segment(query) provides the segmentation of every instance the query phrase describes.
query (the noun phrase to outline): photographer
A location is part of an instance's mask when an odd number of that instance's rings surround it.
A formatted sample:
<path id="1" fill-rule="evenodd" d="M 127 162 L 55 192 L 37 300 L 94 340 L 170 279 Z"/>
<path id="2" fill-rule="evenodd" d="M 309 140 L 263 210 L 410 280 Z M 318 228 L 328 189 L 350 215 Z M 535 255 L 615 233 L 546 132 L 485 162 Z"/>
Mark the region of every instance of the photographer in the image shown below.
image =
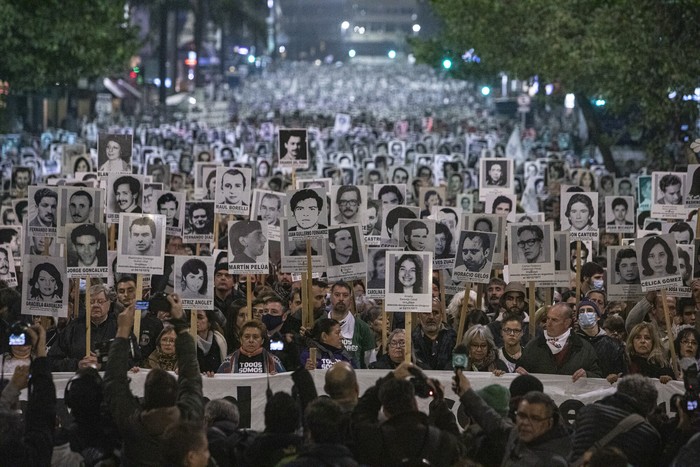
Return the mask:
<path id="1" fill-rule="evenodd" d="M 438 381 L 427 379 L 421 370 L 409 363 L 404 362 L 366 391 L 359 401 L 352 414 L 355 459 L 361 464 L 376 465 L 397 465 L 402 463 L 415 465 L 426 459 L 429 465 L 454 465 L 461 457 L 460 445 L 457 438 L 458 428 L 454 418 L 443 398 L 443 390 Z M 430 409 L 430 417 L 418 410 L 415 398 L 417 392 L 420 397 L 434 397 Z M 384 423 L 378 421 L 378 413 L 381 407 L 387 419 Z"/>
<path id="2" fill-rule="evenodd" d="M 3 400 L 0 406 L 0 457 L 3 465 L 33 466 L 38 465 L 50 465 L 52 452 L 56 415 L 56 392 L 46 355 L 46 331 L 40 326 L 36 325 L 25 329 L 25 335 L 32 343 L 33 351 L 36 356 L 29 368 L 21 366 L 16 369 L 11 381 L 3 393 Z M 18 400 L 20 391 L 28 387 L 28 401 L 23 420 L 21 414 L 11 409 L 12 403 Z"/>

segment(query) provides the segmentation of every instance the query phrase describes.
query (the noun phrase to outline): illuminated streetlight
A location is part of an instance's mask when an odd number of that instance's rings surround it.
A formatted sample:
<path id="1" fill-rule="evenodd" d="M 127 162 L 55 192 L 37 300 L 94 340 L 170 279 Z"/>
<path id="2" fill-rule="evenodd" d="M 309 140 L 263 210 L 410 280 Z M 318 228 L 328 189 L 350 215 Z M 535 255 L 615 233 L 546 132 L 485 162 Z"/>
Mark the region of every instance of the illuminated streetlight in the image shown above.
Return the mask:
<path id="1" fill-rule="evenodd" d="M 490 94 L 490 88 L 487 86 L 483 86 L 481 90 L 482 95 L 487 96 Z"/>
<path id="2" fill-rule="evenodd" d="M 352 50 L 349 50 L 348 54 L 350 58 L 354 58 L 356 54 L 356 51 L 354 49 L 350 49 Z"/>
<path id="3" fill-rule="evenodd" d="M 418 33 L 421 29 L 421 26 L 418 24 L 413 24 L 412 29 L 414 33 Z"/>
<path id="4" fill-rule="evenodd" d="M 343 21 L 341 24 L 341 29 L 343 30 L 347 30 L 349 28 L 350 24 L 348 21 Z"/>
<path id="5" fill-rule="evenodd" d="M 390 50 L 388 53 L 388 57 L 391 59 L 394 59 L 396 56 L 396 52 L 394 50 Z"/>
<path id="6" fill-rule="evenodd" d="M 252 63 L 256 62 L 254 61 L 256 60 L 254 55 L 249 55 L 247 59 L 248 62 L 252 64 Z"/>

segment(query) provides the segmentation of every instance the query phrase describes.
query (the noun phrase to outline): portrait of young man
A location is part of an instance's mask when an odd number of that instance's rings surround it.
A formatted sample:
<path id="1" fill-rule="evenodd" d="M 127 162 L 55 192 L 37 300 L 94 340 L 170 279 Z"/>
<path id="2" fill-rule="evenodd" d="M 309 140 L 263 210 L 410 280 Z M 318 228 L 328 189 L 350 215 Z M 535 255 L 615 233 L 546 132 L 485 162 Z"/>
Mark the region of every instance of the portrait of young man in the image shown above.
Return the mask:
<path id="1" fill-rule="evenodd" d="M 142 186 L 140 180 L 133 176 L 128 175 L 118 177 L 112 184 L 114 204 L 116 213 L 142 213 L 141 201 Z"/>
<path id="2" fill-rule="evenodd" d="M 129 227 L 129 239 L 127 247 L 127 254 L 139 256 L 156 256 L 157 252 L 156 245 L 156 225 L 153 219 L 149 217 L 138 217 L 132 221 Z"/>
<path id="3" fill-rule="evenodd" d="M 355 233 L 355 228 L 333 228 L 329 229 L 328 238 L 330 253 L 330 265 L 335 266 L 360 262 L 359 250 Z"/>
<path id="4" fill-rule="evenodd" d="M 308 164 L 307 147 L 307 131 L 304 129 L 279 129 L 279 135 L 280 165 L 297 166 L 301 163 L 303 165 Z"/>
<path id="5" fill-rule="evenodd" d="M 56 228 L 56 219 L 58 199 L 58 195 L 55 190 L 47 188 L 38 188 L 33 193 L 32 197 L 34 201 L 36 209 L 36 216 L 29 220 L 29 227 L 41 227 Z"/>
<path id="6" fill-rule="evenodd" d="M 104 235 L 96 224 L 81 224 L 73 226 L 69 224 L 69 228 L 73 227 L 70 236 L 70 245 L 67 265 L 70 267 L 83 267 L 87 268 L 98 267 L 106 267 L 107 263 L 107 259 L 106 248 L 102 248 Z"/>

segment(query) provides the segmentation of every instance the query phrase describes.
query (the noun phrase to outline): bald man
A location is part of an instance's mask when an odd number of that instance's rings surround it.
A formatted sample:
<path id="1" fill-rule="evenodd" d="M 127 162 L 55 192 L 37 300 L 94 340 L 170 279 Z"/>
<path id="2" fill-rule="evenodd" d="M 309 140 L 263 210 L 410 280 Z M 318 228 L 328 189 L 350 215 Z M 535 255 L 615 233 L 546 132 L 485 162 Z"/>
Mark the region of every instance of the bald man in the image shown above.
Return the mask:
<path id="1" fill-rule="evenodd" d="M 343 413 L 350 414 L 357 404 L 360 390 L 354 370 L 349 362 L 339 361 L 326 371 L 324 390 L 342 409 Z"/>

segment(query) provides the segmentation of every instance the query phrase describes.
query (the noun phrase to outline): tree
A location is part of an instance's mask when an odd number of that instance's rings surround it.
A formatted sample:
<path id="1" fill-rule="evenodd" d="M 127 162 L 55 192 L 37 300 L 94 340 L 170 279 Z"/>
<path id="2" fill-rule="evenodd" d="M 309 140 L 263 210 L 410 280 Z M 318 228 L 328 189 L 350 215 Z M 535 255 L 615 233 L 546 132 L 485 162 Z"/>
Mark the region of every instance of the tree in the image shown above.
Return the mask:
<path id="1" fill-rule="evenodd" d="M 655 156 L 662 155 L 663 148 L 678 135 L 681 123 L 694 124 L 698 114 L 697 103 L 681 98 L 694 93 L 700 74 L 700 30 L 696 27 L 700 17 L 700 3 L 696 0 L 582 0 L 562 2 L 547 0 L 432 0 L 434 8 L 446 26 L 438 41 L 442 49 L 459 57 L 463 51 L 474 48 L 482 60 L 479 64 L 469 64 L 469 69 L 493 75 L 502 71 L 512 77 L 528 79 L 538 75 L 539 83 L 557 83 L 560 93 L 574 93 L 590 128 L 592 142 L 600 148 L 607 169 L 618 173 L 610 149 L 617 136 L 603 132 L 598 117 L 591 104 L 591 99 L 604 98 L 609 112 L 625 119 L 629 132 L 640 131 L 648 154 Z M 425 48 L 424 43 L 418 50 L 418 59 Z"/>
<path id="2" fill-rule="evenodd" d="M 81 0 L 0 0 L 0 48 L 3 52 L 3 59 L 0 63 L 0 79 L 9 82 L 12 92 L 40 90 L 56 84 L 75 84 L 79 78 L 92 78 L 113 72 L 126 70 L 129 58 L 138 50 L 135 28 L 127 24 L 124 15 L 125 0 L 92 0 L 88 2 Z"/>

